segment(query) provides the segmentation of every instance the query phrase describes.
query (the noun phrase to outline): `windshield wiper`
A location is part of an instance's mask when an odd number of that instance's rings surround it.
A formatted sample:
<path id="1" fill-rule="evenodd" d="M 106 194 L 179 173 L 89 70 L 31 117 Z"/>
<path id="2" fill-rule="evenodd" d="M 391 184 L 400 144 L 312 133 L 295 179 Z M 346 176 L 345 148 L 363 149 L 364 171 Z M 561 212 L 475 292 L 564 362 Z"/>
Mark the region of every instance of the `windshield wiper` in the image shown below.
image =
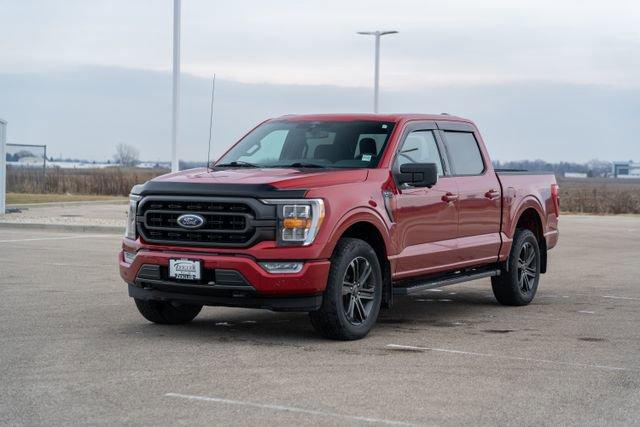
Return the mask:
<path id="1" fill-rule="evenodd" d="M 260 166 L 247 162 L 243 161 L 232 161 L 232 162 L 214 165 L 214 167 L 244 167 L 255 168 L 259 168 Z"/>
<path id="2" fill-rule="evenodd" d="M 326 168 L 327 166 L 319 164 L 311 163 L 300 162 L 296 162 L 294 163 L 290 163 L 292 164 L 281 166 L 283 167 L 304 168 Z"/>

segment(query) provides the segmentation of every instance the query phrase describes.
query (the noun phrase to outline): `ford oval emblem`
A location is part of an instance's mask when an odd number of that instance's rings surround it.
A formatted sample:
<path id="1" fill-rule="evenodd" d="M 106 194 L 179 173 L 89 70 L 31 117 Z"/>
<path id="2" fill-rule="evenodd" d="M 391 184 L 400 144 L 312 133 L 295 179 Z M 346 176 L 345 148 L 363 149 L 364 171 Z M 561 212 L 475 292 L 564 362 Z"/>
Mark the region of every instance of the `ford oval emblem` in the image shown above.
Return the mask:
<path id="1" fill-rule="evenodd" d="M 196 214 L 185 214 L 178 217 L 177 220 L 178 225 L 186 229 L 197 229 L 203 226 L 205 222 L 204 217 Z"/>

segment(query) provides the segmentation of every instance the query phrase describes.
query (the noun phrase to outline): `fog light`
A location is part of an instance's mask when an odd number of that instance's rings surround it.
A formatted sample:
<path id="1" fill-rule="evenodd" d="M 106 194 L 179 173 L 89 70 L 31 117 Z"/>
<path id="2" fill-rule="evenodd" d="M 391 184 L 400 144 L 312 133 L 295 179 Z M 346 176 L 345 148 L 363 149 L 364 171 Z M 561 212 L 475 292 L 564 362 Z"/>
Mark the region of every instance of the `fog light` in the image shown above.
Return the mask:
<path id="1" fill-rule="evenodd" d="M 260 262 L 259 264 L 268 272 L 273 274 L 284 273 L 297 273 L 301 271 L 303 267 L 303 262 Z"/>
<path id="2" fill-rule="evenodd" d="M 135 252 L 131 252 L 123 251 L 123 253 L 124 261 L 129 264 L 132 264 L 136 256 L 136 254 Z"/>

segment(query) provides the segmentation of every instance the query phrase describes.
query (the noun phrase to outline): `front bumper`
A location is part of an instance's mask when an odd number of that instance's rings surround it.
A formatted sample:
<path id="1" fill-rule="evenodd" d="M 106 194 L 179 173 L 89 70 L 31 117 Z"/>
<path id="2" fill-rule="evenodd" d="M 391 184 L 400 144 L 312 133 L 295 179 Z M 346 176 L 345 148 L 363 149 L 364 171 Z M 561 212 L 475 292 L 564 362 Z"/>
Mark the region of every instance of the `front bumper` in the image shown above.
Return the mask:
<path id="1" fill-rule="evenodd" d="M 321 294 L 325 290 L 330 266 L 329 260 L 306 261 L 300 273 L 288 274 L 272 274 L 265 271 L 253 258 L 246 256 L 140 250 L 131 264 L 125 263 L 122 250 L 119 255 L 120 275 L 129 285 L 129 296 L 142 299 L 167 300 L 189 302 L 205 305 L 216 305 L 264 308 L 275 310 L 308 311 L 318 309 L 322 299 Z M 201 260 L 203 279 L 198 283 L 186 282 L 168 278 L 169 259 L 182 259 Z"/>
<path id="2" fill-rule="evenodd" d="M 129 296 L 137 299 L 146 300 L 179 302 L 187 304 L 251 308 L 255 308 L 266 309 L 276 311 L 285 311 L 304 312 L 315 311 L 319 309 L 322 303 L 322 295 L 283 297 L 267 297 L 256 295 L 247 295 L 240 297 L 239 296 L 215 294 L 207 295 L 202 295 L 190 293 L 185 293 L 185 289 L 178 289 L 174 287 L 168 291 L 163 291 L 158 289 L 146 287 L 142 288 L 129 284 Z"/>

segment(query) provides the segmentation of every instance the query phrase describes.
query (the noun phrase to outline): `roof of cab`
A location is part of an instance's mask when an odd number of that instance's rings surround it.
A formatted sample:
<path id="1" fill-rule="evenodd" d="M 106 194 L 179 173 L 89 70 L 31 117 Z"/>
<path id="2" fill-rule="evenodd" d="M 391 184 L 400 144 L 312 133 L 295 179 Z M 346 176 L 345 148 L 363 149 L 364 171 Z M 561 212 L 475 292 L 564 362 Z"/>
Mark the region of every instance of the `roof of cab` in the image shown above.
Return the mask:
<path id="1" fill-rule="evenodd" d="M 405 113 L 373 114 L 374 113 L 341 113 L 337 114 L 318 114 L 284 115 L 270 120 L 305 121 L 351 121 L 355 120 L 378 121 L 384 121 L 395 122 L 421 120 L 422 121 L 455 121 L 472 123 L 469 119 L 447 114 L 427 114 Z"/>

